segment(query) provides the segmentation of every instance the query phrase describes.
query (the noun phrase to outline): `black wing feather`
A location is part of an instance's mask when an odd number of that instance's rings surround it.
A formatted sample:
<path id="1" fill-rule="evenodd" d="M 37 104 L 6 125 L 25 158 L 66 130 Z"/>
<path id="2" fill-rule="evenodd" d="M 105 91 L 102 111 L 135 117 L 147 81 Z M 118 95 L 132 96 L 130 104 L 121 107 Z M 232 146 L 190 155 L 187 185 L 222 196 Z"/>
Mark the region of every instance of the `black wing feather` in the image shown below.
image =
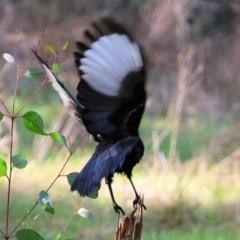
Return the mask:
<path id="1" fill-rule="evenodd" d="M 108 18 L 102 18 L 97 22 L 92 23 L 92 27 L 86 30 L 84 34 L 86 38 L 84 42 L 91 40 L 91 42 L 89 47 L 85 44 L 81 42 L 77 42 L 77 47 L 81 53 L 74 53 L 76 66 L 79 70 L 81 80 L 77 88 L 78 93 L 77 98 L 79 102 L 85 106 L 85 109 L 82 113 L 82 117 L 83 121 L 86 126 L 88 131 L 95 136 L 99 135 L 106 136 L 114 132 L 119 131 L 119 126 L 122 126 L 120 131 L 124 130 L 135 135 L 138 135 L 138 128 L 144 109 L 146 97 L 145 88 L 145 71 L 144 66 L 138 71 L 129 73 L 122 81 L 121 87 L 118 96 L 111 97 L 100 93 L 95 90 L 83 79 L 84 71 L 80 70 L 81 64 L 81 60 L 84 56 L 85 52 L 90 49 L 92 44 L 98 40 L 92 32 L 94 31 L 98 33 L 99 37 L 115 34 L 122 34 L 127 36 L 132 42 L 132 38 L 125 28 Z M 108 69 L 114 73 L 114 69 Z M 101 119 L 101 124 L 97 122 Z M 106 129 L 102 129 L 103 125 Z M 108 52 L 108 49 L 104 50 Z"/>
<path id="2" fill-rule="evenodd" d="M 77 190 L 81 196 L 89 196 L 97 192 L 100 187 L 101 182 L 102 178 L 115 173 L 115 172 L 120 170 L 123 165 L 126 158 L 132 152 L 139 140 L 139 137 L 127 137 L 116 142 L 108 141 L 104 141 L 100 142 L 96 149 L 95 153 L 82 170 L 77 178 L 71 187 L 71 191 Z"/>

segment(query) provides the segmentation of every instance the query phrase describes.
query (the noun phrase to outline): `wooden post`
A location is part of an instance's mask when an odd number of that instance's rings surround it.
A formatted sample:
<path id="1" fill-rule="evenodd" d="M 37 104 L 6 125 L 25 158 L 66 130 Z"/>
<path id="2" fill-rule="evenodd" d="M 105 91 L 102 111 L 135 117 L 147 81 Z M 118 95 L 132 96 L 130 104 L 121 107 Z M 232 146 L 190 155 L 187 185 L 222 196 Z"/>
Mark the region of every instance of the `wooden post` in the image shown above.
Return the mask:
<path id="1" fill-rule="evenodd" d="M 137 204 L 137 205 L 133 210 L 133 211 L 128 214 L 124 216 L 120 219 L 118 218 L 117 228 L 116 231 L 115 240 L 140 240 L 141 238 L 141 234 L 143 225 L 142 222 L 142 218 L 143 208 L 141 204 Z M 143 204 L 143 196 L 141 199 L 141 200 Z"/>

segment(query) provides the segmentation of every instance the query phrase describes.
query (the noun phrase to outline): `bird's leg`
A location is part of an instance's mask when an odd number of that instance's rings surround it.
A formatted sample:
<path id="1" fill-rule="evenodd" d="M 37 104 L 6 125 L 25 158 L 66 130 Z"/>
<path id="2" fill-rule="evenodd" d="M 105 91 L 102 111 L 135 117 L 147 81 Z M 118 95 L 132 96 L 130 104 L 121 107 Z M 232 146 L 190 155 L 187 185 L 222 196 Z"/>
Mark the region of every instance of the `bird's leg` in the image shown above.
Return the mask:
<path id="1" fill-rule="evenodd" d="M 113 207 L 116 213 L 120 214 L 120 211 L 124 216 L 125 214 L 125 213 L 121 207 L 116 203 L 113 193 L 111 183 L 112 185 L 112 176 L 109 176 L 105 178 L 105 181 L 108 186 L 111 197 L 113 203 Z"/>
<path id="2" fill-rule="evenodd" d="M 129 180 L 132 186 L 135 193 L 136 198 L 135 199 L 133 202 L 133 206 L 135 206 L 138 202 L 146 211 L 147 208 L 146 207 L 142 202 L 140 197 L 137 192 L 135 187 L 131 179 L 131 177 L 128 177 Z"/>

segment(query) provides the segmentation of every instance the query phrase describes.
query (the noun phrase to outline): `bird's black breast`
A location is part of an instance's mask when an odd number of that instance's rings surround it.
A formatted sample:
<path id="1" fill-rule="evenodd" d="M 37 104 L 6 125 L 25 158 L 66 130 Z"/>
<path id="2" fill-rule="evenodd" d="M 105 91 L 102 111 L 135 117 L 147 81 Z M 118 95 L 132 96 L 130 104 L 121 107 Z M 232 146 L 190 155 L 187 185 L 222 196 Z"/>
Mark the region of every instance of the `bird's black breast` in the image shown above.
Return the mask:
<path id="1" fill-rule="evenodd" d="M 124 162 L 121 168 L 117 169 L 116 172 L 119 173 L 125 174 L 127 177 L 131 177 L 132 173 L 132 170 L 137 163 L 139 163 L 144 153 L 144 146 L 142 140 L 139 138 L 132 150 L 126 157 Z"/>

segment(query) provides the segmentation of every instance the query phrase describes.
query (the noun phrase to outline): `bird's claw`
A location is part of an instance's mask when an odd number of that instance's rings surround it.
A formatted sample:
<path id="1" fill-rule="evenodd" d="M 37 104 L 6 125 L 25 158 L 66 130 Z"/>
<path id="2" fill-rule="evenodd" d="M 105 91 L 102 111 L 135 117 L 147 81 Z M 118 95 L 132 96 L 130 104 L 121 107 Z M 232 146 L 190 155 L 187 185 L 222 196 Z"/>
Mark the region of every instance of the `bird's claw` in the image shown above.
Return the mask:
<path id="1" fill-rule="evenodd" d="M 135 200 L 133 202 L 133 207 L 136 207 L 137 204 L 139 204 L 146 210 L 147 210 L 146 206 L 145 206 L 139 196 L 137 196 Z"/>
<path id="2" fill-rule="evenodd" d="M 118 214 L 122 213 L 122 215 L 125 215 L 125 213 L 121 207 L 116 203 L 113 203 L 113 207 L 116 213 Z"/>

